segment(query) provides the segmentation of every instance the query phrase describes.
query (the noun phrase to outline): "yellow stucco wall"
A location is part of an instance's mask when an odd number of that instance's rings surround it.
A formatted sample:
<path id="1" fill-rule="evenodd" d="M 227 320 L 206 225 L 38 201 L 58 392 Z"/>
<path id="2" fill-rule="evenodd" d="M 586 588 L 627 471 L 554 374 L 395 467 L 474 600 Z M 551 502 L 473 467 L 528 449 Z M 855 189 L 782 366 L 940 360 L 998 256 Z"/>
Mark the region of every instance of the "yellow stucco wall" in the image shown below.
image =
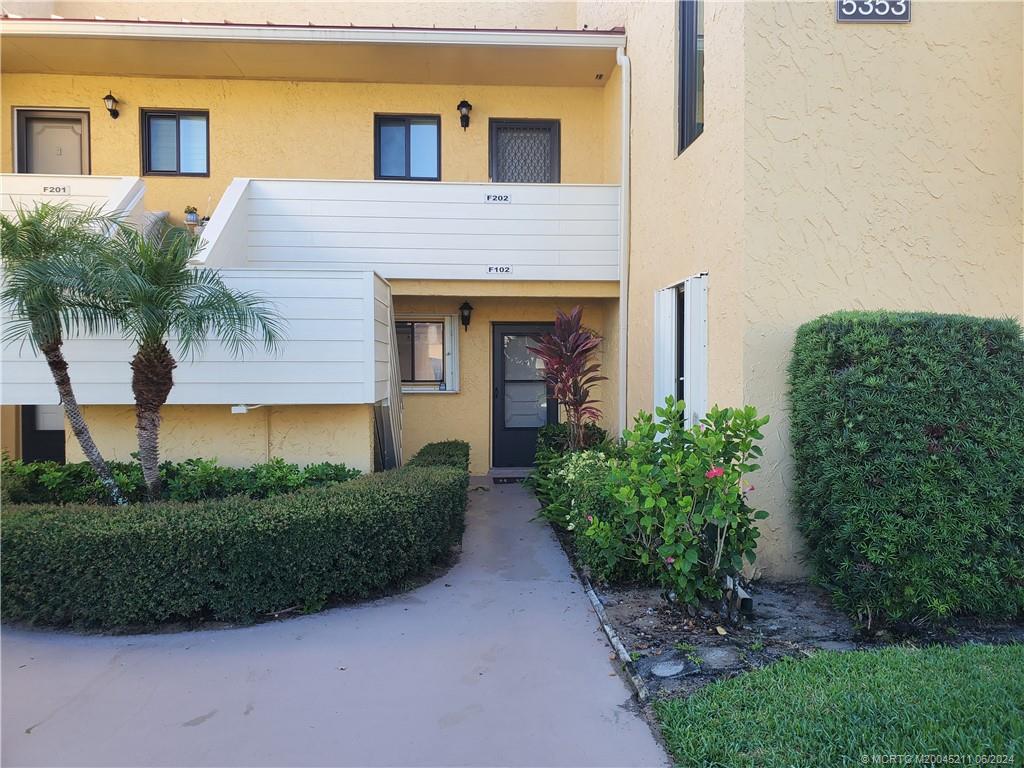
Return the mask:
<path id="1" fill-rule="evenodd" d="M 743 176 L 744 95 L 743 30 L 744 3 L 706 2 L 705 131 L 681 156 L 676 154 L 676 4 L 671 2 L 631 3 L 583 0 L 578 5 L 578 24 L 600 29 L 623 24 L 627 30 L 627 53 L 631 60 L 631 212 L 627 419 L 642 408 L 650 410 L 653 393 L 653 304 L 655 291 L 701 272 L 709 272 L 709 386 L 712 402 L 735 404 L 741 399 L 743 374 L 742 341 Z M 611 102 L 606 104 L 606 123 L 611 127 L 619 112 Z M 612 130 L 618 142 L 618 124 Z"/>
<path id="2" fill-rule="evenodd" d="M 481 296 L 466 296 L 474 308 L 469 330 L 458 329 L 460 378 L 460 392 L 404 394 L 403 451 L 409 457 L 425 443 L 448 439 L 463 439 L 471 444 L 471 472 L 485 474 L 490 467 L 492 385 L 492 322 L 552 322 L 556 309 L 569 310 L 578 303 L 583 307 L 584 323 L 604 334 L 606 341 L 599 352 L 599 359 L 606 372 L 613 361 L 606 350 L 614 341 L 615 328 L 607 328 L 606 320 L 614 300 L 569 298 L 516 298 Z M 451 314 L 457 306 L 451 299 L 426 296 L 395 296 L 395 314 Z M 601 405 L 611 416 L 614 409 L 612 404 L 604 401 Z M 597 397 L 607 400 L 599 391 Z"/>
<path id="3" fill-rule="evenodd" d="M 570 0 L 544 0 L 538 3 L 519 0 L 437 0 L 422 2 L 403 0 L 346 0 L 338 2 L 251 2 L 240 0 L 177 0 L 173 3 L 166 0 L 60 0 L 45 2 L 26 0 L 5 0 L 4 5 L 21 14 L 40 13 L 45 17 L 52 13 L 72 18 L 91 18 L 95 14 L 110 19 L 134 19 L 142 17 L 152 20 L 179 21 L 184 18 L 194 21 L 300 24 L 392 26 L 488 28 L 572 28 L 575 22 L 575 3 Z"/>
<path id="4" fill-rule="evenodd" d="M 215 458 L 225 465 L 246 466 L 276 457 L 301 465 L 326 461 L 337 462 L 365 471 L 373 470 L 373 409 L 367 405 L 312 405 L 266 406 L 241 414 L 231 414 L 229 405 L 194 406 L 172 405 L 163 407 L 160 447 L 162 459 L 178 461 L 194 457 Z M 137 449 L 134 406 L 85 406 L 82 410 L 94 439 L 106 459 L 127 461 Z M 67 462 L 85 460 L 73 435 L 68 429 L 66 442 Z"/>
<path id="5" fill-rule="evenodd" d="M 902 309 L 1022 317 L 1024 298 L 1022 235 L 1022 5 L 1018 3 L 917 2 L 909 25 L 836 25 L 834 3 L 748 3 L 746 29 L 745 259 L 743 398 L 773 418 L 766 432 L 764 469 L 756 479 L 758 503 L 772 512 L 758 558 L 773 575 L 796 573 L 798 541 L 789 509 L 791 472 L 785 372 L 797 326 L 821 314 L 838 309 Z"/>
<path id="6" fill-rule="evenodd" d="M 5 452 L 12 459 L 21 458 L 20 419 L 20 410 L 19 406 L 3 405 L 0 409 L 0 451 Z"/>
<path id="7" fill-rule="evenodd" d="M 605 183 L 606 163 L 594 161 L 610 153 L 619 158 L 619 144 L 606 145 L 604 89 L 597 87 L 464 86 L 99 77 L 21 74 L 2 75 L 2 171 L 12 172 L 12 107 L 89 108 L 91 125 L 92 173 L 103 175 L 140 175 L 140 108 L 188 108 L 210 110 L 210 178 L 146 176 L 146 208 L 171 211 L 172 220 L 181 221 L 185 205 L 197 205 L 202 216 L 211 213 L 228 183 L 236 177 L 372 179 L 374 175 L 374 113 L 440 114 L 442 181 L 486 182 L 488 178 L 488 122 L 490 118 L 544 118 L 561 120 L 561 178 L 564 183 Z M 473 102 L 472 122 L 468 131 L 461 130 L 455 106 L 463 97 Z M 107 114 L 100 98 L 110 90 L 120 99 L 120 118 L 114 121 Z"/>

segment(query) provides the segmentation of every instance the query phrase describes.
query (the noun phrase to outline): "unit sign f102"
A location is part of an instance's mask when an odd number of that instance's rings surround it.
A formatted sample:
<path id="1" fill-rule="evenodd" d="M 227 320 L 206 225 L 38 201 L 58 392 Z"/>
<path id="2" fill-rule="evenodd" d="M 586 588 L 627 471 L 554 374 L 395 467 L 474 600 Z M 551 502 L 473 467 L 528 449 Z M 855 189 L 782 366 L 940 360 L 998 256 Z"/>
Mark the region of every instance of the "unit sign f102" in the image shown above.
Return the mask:
<path id="1" fill-rule="evenodd" d="M 908 23 L 911 19 L 911 0 L 836 0 L 836 20 L 840 23 Z"/>

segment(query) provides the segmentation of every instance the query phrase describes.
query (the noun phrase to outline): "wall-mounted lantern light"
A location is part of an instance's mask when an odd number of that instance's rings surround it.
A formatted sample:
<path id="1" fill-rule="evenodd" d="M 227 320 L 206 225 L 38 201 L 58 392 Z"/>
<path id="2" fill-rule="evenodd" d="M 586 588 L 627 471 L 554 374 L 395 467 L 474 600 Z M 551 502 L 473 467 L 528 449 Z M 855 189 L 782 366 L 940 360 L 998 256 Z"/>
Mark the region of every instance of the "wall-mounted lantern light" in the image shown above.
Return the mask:
<path id="1" fill-rule="evenodd" d="M 459 308 L 460 317 L 461 323 L 467 332 L 470 324 L 473 307 L 468 301 L 465 301 Z"/>
<path id="2" fill-rule="evenodd" d="M 112 119 L 117 119 L 119 116 L 119 110 L 116 108 L 119 102 L 112 94 L 112 92 L 109 92 L 103 99 L 105 106 L 109 113 Z"/>
<path id="3" fill-rule="evenodd" d="M 466 130 L 470 123 L 470 118 L 469 114 L 473 107 L 467 100 L 462 99 L 457 106 L 457 109 L 460 114 L 460 123 L 464 130 Z"/>

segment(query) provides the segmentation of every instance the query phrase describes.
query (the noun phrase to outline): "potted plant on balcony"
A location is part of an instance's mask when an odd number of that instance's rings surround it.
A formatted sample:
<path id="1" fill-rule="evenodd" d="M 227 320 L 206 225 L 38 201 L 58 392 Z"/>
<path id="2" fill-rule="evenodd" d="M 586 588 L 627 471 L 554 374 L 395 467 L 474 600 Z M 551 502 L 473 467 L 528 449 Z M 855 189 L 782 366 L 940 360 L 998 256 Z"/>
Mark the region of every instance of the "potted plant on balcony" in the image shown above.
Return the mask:
<path id="1" fill-rule="evenodd" d="M 197 225 L 199 222 L 198 211 L 196 207 L 191 205 L 184 208 L 185 220 L 186 225 L 193 226 Z"/>

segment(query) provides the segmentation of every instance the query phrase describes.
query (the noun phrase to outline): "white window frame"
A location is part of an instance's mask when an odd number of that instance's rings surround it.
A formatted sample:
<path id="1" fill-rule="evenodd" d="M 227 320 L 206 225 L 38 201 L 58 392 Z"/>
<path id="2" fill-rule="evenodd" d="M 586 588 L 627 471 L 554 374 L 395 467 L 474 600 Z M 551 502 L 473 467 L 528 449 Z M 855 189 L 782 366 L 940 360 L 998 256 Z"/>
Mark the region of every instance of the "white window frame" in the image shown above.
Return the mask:
<path id="1" fill-rule="evenodd" d="M 686 410 L 685 421 L 688 427 L 697 423 L 707 413 L 708 387 L 708 334 L 707 273 L 700 273 L 656 292 L 654 310 L 654 408 L 662 407 L 667 396 L 676 396 L 681 381 Z M 679 363 L 679 333 L 683 334 L 682 367 Z M 683 294 L 683 317 L 679 316 L 679 294 Z"/>
<path id="2" fill-rule="evenodd" d="M 443 322 L 444 326 L 445 366 L 445 389 L 441 390 L 428 385 L 402 383 L 402 394 L 423 394 L 428 393 L 441 395 L 458 393 L 460 389 L 459 374 L 459 319 L 456 314 L 442 314 L 416 313 L 414 314 L 395 314 L 394 323 L 405 322 Z"/>

